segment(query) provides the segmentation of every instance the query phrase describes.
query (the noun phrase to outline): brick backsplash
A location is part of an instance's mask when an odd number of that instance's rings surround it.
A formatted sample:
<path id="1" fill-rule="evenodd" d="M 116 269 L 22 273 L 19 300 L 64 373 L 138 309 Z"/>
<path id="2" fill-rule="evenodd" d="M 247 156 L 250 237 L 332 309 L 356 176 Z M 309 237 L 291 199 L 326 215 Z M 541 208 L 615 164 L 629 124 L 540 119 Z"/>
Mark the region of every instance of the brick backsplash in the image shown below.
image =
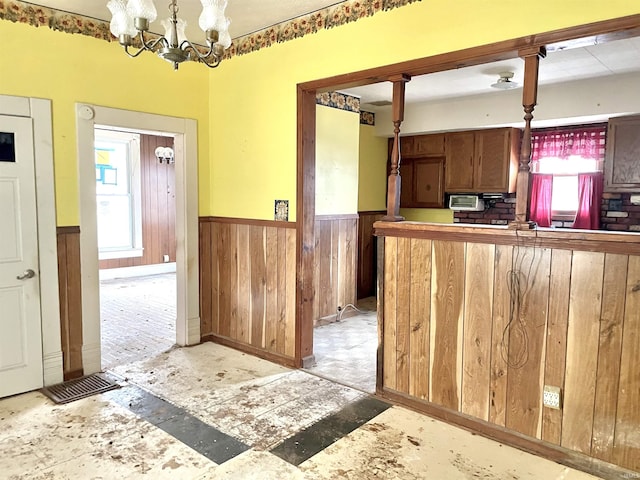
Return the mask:
<path id="1" fill-rule="evenodd" d="M 601 223 L 601 230 L 640 232 L 640 205 L 632 205 L 630 199 L 632 193 L 604 193 L 602 198 Z M 515 194 L 507 194 L 503 200 L 489 201 L 488 208 L 481 212 L 454 212 L 454 223 L 482 224 L 506 225 L 515 218 Z M 563 228 L 570 228 L 574 222 L 553 221 L 553 226 Z"/>
<path id="2" fill-rule="evenodd" d="M 503 199 L 493 200 L 484 200 L 487 207 L 484 211 L 478 212 L 472 212 L 458 211 L 454 212 L 454 223 L 461 223 L 484 224 L 502 225 L 506 225 L 515 219 L 515 205 L 516 199 L 515 194 L 506 194 Z"/>
<path id="3" fill-rule="evenodd" d="M 628 231 L 640 232 L 640 205 L 632 205 L 630 199 L 632 193 L 604 193 L 602 198 L 601 225 L 601 230 Z"/>

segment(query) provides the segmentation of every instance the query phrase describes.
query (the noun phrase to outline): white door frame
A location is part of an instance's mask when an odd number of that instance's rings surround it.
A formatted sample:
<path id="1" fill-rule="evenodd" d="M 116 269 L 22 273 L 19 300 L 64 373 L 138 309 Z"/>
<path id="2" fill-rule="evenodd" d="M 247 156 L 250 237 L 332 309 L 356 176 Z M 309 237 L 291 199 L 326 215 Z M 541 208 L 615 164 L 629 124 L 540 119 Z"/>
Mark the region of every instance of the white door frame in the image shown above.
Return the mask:
<path id="1" fill-rule="evenodd" d="M 61 342 L 57 248 L 55 198 L 52 129 L 51 100 L 0 95 L 0 114 L 31 118 L 33 123 L 37 220 L 42 332 L 43 382 L 45 386 L 63 382 L 63 362 Z"/>
<path id="2" fill-rule="evenodd" d="M 181 345 L 193 345 L 200 342 L 199 289 L 197 138 L 197 120 L 110 108 L 82 103 L 76 103 L 77 144 L 79 181 L 81 281 L 83 341 L 82 354 L 84 374 L 90 374 L 101 370 L 99 279 L 94 152 L 94 126 L 114 127 L 131 131 L 156 133 L 174 136 L 176 197 L 176 244 L 177 304 L 176 344 Z"/>

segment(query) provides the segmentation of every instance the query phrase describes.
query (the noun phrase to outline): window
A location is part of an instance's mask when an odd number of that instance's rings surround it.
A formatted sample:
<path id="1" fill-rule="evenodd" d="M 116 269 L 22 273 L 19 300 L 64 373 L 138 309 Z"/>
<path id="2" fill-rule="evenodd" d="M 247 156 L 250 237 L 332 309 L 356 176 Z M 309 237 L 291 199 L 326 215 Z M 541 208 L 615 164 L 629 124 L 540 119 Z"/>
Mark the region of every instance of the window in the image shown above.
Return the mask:
<path id="1" fill-rule="evenodd" d="M 551 210 L 553 219 L 572 221 L 575 216 L 578 209 L 579 184 L 578 179 L 579 174 L 601 172 L 602 168 L 601 162 L 595 159 L 585 158 L 577 155 L 571 156 L 565 160 L 552 157 L 541 158 L 537 163 L 537 167 L 535 173 L 552 175 L 552 195 Z"/>
<path id="2" fill-rule="evenodd" d="M 576 218 L 592 218 L 599 225 L 600 198 L 585 198 L 600 194 L 605 150 L 606 124 L 553 130 L 534 131 L 532 137 L 532 160 L 531 169 L 533 176 L 530 217 L 541 226 L 550 226 L 553 220 L 568 222 L 574 222 Z M 583 225 L 582 219 L 578 224 Z"/>
<path id="3" fill-rule="evenodd" d="M 138 134 L 95 129 L 96 196 L 97 212 L 99 258 L 104 259 L 142 256 L 142 240 L 140 166 L 140 143 Z"/>

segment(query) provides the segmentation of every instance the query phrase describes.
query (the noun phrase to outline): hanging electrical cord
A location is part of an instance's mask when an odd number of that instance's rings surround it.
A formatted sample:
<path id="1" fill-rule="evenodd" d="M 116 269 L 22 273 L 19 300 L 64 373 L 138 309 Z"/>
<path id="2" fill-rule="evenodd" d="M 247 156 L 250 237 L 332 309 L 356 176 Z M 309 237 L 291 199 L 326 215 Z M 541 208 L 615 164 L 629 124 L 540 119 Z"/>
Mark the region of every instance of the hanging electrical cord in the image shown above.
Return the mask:
<path id="1" fill-rule="evenodd" d="M 507 274 L 507 282 L 509 293 L 509 315 L 507 324 L 502 332 L 501 355 L 504 362 L 511 368 L 522 368 L 529 360 L 529 338 L 526 319 L 522 315 L 521 310 L 533 285 L 530 281 L 532 275 L 536 275 L 540 262 L 535 262 L 539 248 L 537 230 L 535 234 L 531 255 L 528 250 L 521 252 L 521 247 L 525 247 L 524 240 L 515 230 L 516 244 L 512 253 L 511 262 L 511 268 Z M 525 269 L 525 260 L 529 255 L 531 259 Z M 535 263 L 535 272 L 532 271 Z"/>
<path id="2" fill-rule="evenodd" d="M 362 314 L 367 313 L 358 308 L 353 304 L 348 304 L 343 307 L 339 306 L 338 305 L 337 312 L 337 321 L 340 321 L 344 312 L 347 308 L 352 308 Z"/>

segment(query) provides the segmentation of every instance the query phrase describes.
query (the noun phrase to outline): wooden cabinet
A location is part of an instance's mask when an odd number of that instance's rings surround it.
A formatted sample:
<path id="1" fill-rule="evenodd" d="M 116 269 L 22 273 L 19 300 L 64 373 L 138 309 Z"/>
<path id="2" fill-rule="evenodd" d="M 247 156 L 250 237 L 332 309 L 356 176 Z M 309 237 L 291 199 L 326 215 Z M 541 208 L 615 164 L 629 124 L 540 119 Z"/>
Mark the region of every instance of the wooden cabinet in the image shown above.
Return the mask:
<path id="1" fill-rule="evenodd" d="M 400 147 L 401 157 L 430 156 L 444 156 L 445 152 L 445 134 L 430 134 L 428 135 L 419 135 L 400 138 Z"/>
<path id="2" fill-rule="evenodd" d="M 605 168 L 605 191 L 614 192 L 640 192 L 640 116 L 613 118 L 609 120 L 606 151 Z"/>
<path id="3" fill-rule="evenodd" d="M 401 167 L 401 189 L 400 208 L 442 208 L 444 205 L 444 157 L 424 157 L 420 158 L 405 159 Z"/>
<path id="4" fill-rule="evenodd" d="M 512 128 L 503 128 L 485 130 L 458 132 L 446 134 L 446 162 L 445 191 L 455 193 L 511 193 L 515 191 L 520 143 L 520 131 Z"/>
<path id="5" fill-rule="evenodd" d="M 400 141 L 401 162 L 400 166 L 401 182 L 400 208 L 442 208 L 444 204 L 444 190 L 445 134 L 431 134 L 402 137 Z M 390 139 L 389 148 L 389 156 L 391 152 L 393 139 Z"/>
<path id="6" fill-rule="evenodd" d="M 415 159 L 413 162 L 413 197 L 414 205 L 418 207 L 425 207 L 438 208 L 443 207 L 444 197 L 444 192 L 442 187 L 444 183 L 444 156 L 437 158 L 431 158 Z"/>

